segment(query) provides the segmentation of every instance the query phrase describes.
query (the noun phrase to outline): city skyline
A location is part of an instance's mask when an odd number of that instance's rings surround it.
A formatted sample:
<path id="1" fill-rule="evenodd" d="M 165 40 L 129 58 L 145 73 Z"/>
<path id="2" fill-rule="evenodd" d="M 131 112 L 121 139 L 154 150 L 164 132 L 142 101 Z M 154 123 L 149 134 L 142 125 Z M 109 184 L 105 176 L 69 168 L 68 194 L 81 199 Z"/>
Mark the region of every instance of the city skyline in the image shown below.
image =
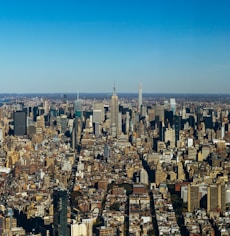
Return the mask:
<path id="1" fill-rule="evenodd" d="M 1 84 L 0 93 L 75 93 L 79 91 L 83 93 L 112 93 L 113 84 L 115 80 L 118 93 L 138 93 L 138 85 L 142 83 L 143 93 L 190 93 L 197 94 L 202 93 L 229 94 L 229 88 L 230 60 L 229 56 L 230 48 L 229 44 L 230 36 L 230 20 L 228 16 L 228 8 L 230 4 L 228 1 L 193 1 L 189 2 L 179 1 L 172 2 L 148 1 L 108 1 L 70 1 L 66 2 L 62 1 L 9 1 L 0 3 L 0 20 L 1 36 L 0 72 Z"/>

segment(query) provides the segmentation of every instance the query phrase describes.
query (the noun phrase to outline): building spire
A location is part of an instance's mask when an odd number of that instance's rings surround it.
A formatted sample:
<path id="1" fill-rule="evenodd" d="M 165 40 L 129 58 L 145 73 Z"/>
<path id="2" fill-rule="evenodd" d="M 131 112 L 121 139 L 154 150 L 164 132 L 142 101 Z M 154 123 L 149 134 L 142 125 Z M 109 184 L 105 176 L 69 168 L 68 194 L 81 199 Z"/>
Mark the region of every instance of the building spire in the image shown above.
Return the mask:
<path id="1" fill-rule="evenodd" d="M 113 94 L 115 97 L 116 93 L 116 85 L 114 80 Z"/>

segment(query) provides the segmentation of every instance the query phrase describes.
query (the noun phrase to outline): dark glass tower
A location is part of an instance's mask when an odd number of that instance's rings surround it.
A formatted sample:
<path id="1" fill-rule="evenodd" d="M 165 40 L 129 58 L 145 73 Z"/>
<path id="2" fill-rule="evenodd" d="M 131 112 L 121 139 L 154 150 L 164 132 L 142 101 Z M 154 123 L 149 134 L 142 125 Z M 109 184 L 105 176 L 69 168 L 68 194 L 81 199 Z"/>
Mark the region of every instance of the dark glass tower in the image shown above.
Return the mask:
<path id="1" fill-rule="evenodd" d="M 159 125 L 159 140 L 164 142 L 165 140 L 165 133 L 166 129 L 164 123 L 165 122 L 160 122 Z"/>
<path id="2" fill-rule="evenodd" d="M 14 114 L 14 135 L 18 136 L 22 136 L 27 134 L 27 116 L 25 111 L 16 111 Z"/>
<path id="3" fill-rule="evenodd" d="M 168 123 L 170 123 L 171 128 L 173 125 L 173 111 L 171 111 L 165 110 L 165 115 L 164 116 L 165 120 L 165 124 Z"/>
<path id="4" fill-rule="evenodd" d="M 36 106 L 34 107 L 33 108 L 33 112 L 32 110 L 33 114 L 33 121 L 36 122 L 37 117 L 39 114 L 38 107 Z"/>
<path id="5" fill-rule="evenodd" d="M 205 124 L 205 128 L 208 129 L 213 129 L 213 127 L 212 116 L 204 116 L 203 119 Z"/>
<path id="6" fill-rule="evenodd" d="M 175 143 L 177 143 L 177 142 L 180 138 L 180 131 L 182 128 L 182 117 L 177 115 L 175 115 L 174 118 L 175 135 Z"/>
<path id="7" fill-rule="evenodd" d="M 53 198 L 54 216 L 53 221 L 54 227 L 53 236 L 66 236 L 67 234 L 67 191 L 59 188 L 58 189 L 54 189 L 53 194 Z"/>

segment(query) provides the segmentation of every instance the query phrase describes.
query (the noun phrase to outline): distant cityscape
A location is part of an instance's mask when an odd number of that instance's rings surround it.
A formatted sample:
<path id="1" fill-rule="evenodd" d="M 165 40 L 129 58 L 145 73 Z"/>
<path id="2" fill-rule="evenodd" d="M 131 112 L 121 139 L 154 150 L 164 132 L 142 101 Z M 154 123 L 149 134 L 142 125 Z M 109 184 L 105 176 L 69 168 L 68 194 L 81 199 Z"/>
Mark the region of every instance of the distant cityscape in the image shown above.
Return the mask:
<path id="1" fill-rule="evenodd" d="M 115 85 L 109 93 L 90 93 L 16 94 L 0 94 L 0 236 L 25 236 L 29 235 L 44 236 L 162 236 L 192 236 L 215 235 L 230 236 L 230 94 L 145 94 L 140 84 L 137 93 L 119 93 Z"/>

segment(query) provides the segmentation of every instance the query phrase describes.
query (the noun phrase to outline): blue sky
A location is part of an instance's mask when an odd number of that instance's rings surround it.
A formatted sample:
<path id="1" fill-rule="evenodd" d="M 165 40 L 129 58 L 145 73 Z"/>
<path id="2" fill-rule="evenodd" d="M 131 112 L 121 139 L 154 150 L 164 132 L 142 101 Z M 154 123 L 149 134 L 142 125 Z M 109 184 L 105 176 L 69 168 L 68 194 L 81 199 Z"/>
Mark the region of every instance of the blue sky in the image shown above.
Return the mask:
<path id="1" fill-rule="evenodd" d="M 230 1 L 194 0 L 167 1 L 161 0 L 107 0 L 103 1 L 91 0 L 60 1 L 46 0 L 9 0 L 0 2 L 0 93 L 11 92 L 21 93 L 30 92 L 78 92 L 112 92 L 114 80 L 116 82 L 117 92 L 138 92 L 138 84 L 142 82 L 143 92 L 148 93 L 230 93 L 230 20 L 229 13 Z"/>

